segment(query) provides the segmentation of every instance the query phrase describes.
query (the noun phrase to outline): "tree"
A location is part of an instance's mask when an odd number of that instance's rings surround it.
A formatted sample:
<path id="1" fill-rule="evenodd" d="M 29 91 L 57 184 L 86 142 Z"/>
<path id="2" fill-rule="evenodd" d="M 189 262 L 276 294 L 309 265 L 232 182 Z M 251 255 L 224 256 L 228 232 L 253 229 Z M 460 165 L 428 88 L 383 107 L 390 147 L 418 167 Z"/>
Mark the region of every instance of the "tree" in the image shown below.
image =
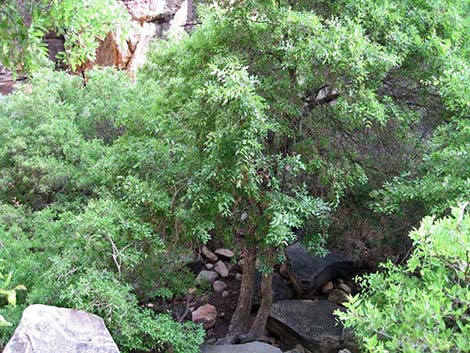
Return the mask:
<path id="1" fill-rule="evenodd" d="M 365 291 L 352 298 L 347 304 L 348 312 L 337 312 L 347 327 L 352 327 L 366 352 L 402 352 L 406 353 L 417 352 L 466 352 L 470 350 L 470 344 L 468 338 L 470 334 L 470 321 L 468 313 L 470 302 L 468 287 L 470 272 L 470 217 L 466 210 L 468 203 L 452 209 L 452 215 L 441 219 L 430 217 L 424 218 L 419 229 L 412 231 L 410 235 L 415 247 L 406 264 L 401 266 L 395 265 L 390 262 L 383 264 L 381 272 L 364 276 L 361 281 Z"/>
<path id="2" fill-rule="evenodd" d="M 213 236 L 239 244 L 245 256 L 242 281 L 237 308 L 231 322 L 227 341 L 256 339 L 262 334 L 272 302 L 271 281 L 273 266 L 283 259 L 283 248 L 299 239 L 296 230 L 307 229 L 304 241 L 318 250 L 322 248 L 329 215 L 337 206 L 346 191 L 366 182 L 365 167 L 354 148 L 338 149 L 338 139 L 344 139 L 353 143 L 355 135 L 373 126 L 384 126 L 391 121 L 404 123 L 416 116 L 409 107 L 402 107 L 381 90 L 387 77 L 393 72 L 408 73 L 405 63 L 411 51 L 390 48 L 370 37 L 362 26 L 352 18 L 330 18 L 336 11 L 334 7 L 315 12 L 298 5 L 292 10 L 287 2 L 246 2 L 228 5 L 218 4 L 201 9 L 201 23 L 191 35 L 180 40 L 159 44 L 150 55 L 149 64 L 141 71 L 140 84 L 156 83 L 160 124 L 172 129 L 153 128 L 148 130 L 149 135 L 175 145 L 173 157 L 181 167 L 175 181 L 179 186 L 173 197 L 175 207 L 173 228 L 168 227 L 168 233 L 181 232 L 205 243 Z M 248 330 L 256 257 L 261 258 L 263 276 L 261 305 L 252 328 Z"/>
<path id="3" fill-rule="evenodd" d="M 0 63 L 13 71 L 28 73 L 48 64 L 48 51 L 44 38 L 49 32 L 53 32 L 64 37 L 65 52 L 60 53 L 60 59 L 74 71 L 88 61 L 92 61 L 95 57 L 96 51 L 99 45 L 99 41 L 118 26 L 123 27 L 128 14 L 122 6 L 116 0 L 60 0 L 56 1 L 46 0 L 27 0 L 21 1 L 7 0 L 2 2 L 0 9 Z"/>

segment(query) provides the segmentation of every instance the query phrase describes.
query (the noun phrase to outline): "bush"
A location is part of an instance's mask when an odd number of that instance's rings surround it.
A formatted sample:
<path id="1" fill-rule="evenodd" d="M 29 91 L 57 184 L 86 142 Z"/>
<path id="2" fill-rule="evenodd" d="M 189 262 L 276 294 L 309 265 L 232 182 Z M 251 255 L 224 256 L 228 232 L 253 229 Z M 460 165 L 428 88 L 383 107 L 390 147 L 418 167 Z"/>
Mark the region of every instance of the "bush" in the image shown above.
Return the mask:
<path id="1" fill-rule="evenodd" d="M 195 280 L 169 252 L 162 230 L 170 198 L 149 172 L 163 170 L 153 159 L 153 148 L 163 145 L 156 139 L 139 150 L 125 133 L 122 122 L 131 121 L 132 107 L 144 98 L 130 83 L 125 74 L 106 69 L 90 73 L 90 79 L 85 86 L 79 78 L 64 74 L 45 71 L 32 78 L 32 93 L 17 92 L 0 103 L 0 139 L 3 143 L 0 149 L 0 257 L 5 259 L 6 271 L 15 271 L 11 286 L 23 283 L 29 290 L 18 298 L 19 306 L 0 308 L 0 312 L 14 324 L 18 323 L 23 309 L 30 304 L 39 303 L 86 310 L 103 317 L 113 336 L 122 351 L 159 349 L 166 352 L 171 346 L 175 353 L 195 353 L 203 340 L 203 328 L 194 324 L 175 322 L 166 311 L 155 312 L 140 305 L 150 299 L 164 301 L 185 293 Z M 7 341 L 13 330 L 8 328 L 0 338 L 0 347 Z M 150 118 L 154 112 L 149 112 L 143 119 Z M 178 253 L 173 244 L 171 253 Z"/>
<path id="2" fill-rule="evenodd" d="M 413 353 L 418 352 L 470 352 L 470 293 L 469 289 L 470 273 L 470 216 L 463 207 L 453 209 L 452 216 L 441 219 L 430 217 L 424 218 L 419 229 L 411 232 L 410 236 L 415 244 L 414 252 L 404 266 L 398 266 L 389 262 L 383 265 L 381 272 L 364 276 L 361 281 L 365 291 L 353 298 L 347 305 L 348 312 L 338 314 L 347 327 L 353 328 L 365 351 L 378 353 L 393 352 Z"/>

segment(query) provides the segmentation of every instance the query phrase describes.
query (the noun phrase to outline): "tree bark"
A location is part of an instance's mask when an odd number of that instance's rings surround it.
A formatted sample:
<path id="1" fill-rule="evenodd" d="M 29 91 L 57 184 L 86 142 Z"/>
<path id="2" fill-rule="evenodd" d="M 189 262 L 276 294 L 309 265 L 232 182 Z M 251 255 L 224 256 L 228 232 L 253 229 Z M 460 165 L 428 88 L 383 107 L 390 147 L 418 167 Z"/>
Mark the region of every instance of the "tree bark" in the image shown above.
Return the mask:
<path id="1" fill-rule="evenodd" d="M 261 301 L 260 305 L 255 321 L 252 326 L 247 335 L 243 336 L 241 339 L 242 342 L 247 342 L 254 341 L 258 339 L 263 336 L 264 332 L 270 312 L 273 301 L 272 282 L 273 272 L 262 275 L 261 292 Z M 269 248 L 266 252 L 267 259 L 267 263 L 271 268 L 273 263 L 273 249 Z"/>
<path id="2" fill-rule="evenodd" d="M 228 340 L 233 342 L 237 340 L 240 335 L 245 333 L 248 329 L 254 288 L 255 266 L 256 258 L 256 244 L 249 244 L 246 249 L 244 258 L 242 279 L 238 301 L 237 306 L 230 323 L 227 336 Z"/>
<path id="3" fill-rule="evenodd" d="M 273 274 L 271 271 L 269 274 L 265 274 L 262 278 L 261 291 L 262 296 L 260 306 L 255 321 L 248 334 L 251 341 L 257 340 L 259 337 L 263 336 L 265 327 L 266 327 L 268 316 L 269 316 L 273 300 L 272 283 Z"/>

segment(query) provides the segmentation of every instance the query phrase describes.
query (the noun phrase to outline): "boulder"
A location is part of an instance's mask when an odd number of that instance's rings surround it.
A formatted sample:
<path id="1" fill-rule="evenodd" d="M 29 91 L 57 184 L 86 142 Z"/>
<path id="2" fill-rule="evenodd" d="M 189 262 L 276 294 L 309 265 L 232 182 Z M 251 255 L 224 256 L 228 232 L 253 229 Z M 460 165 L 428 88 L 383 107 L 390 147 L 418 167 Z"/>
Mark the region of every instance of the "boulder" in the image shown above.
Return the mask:
<path id="1" fill-rule="evenodd" d="M 310 297 L 324 285 L 338 277 L 345 277 L 352 273 L 356 270 L 357 265 L 353 260 L 338 253 L 331 253 L 324 257 L 312 255 L 303 245 L 297 243 L 286 248 L 285 252 L 287 260 L 287 267 L 288 277 L 292 284 L 295 291 L 299 296 L 306 297 Z"/>
<path id="2" fill-rule="evenodd" d="M 217 317 L 217 310 L 214 306 L 210 304 L 207 304 L 200 307 L 192 313 L 192 321 L 198 323 L 202 323 L 204 327 L 206 330 L 211 328 L 215 325 Z"/>
<path id="3" fill-rule="evenodd" d="M 219 260 L 215 265 L 214 270 L 223 278 L 224 278 L 228 277 L 229 273 L 229 270 L 225 263 Z"/>
<path id="4" fill-rule="evenodd" d="M 339 349 L 346 348 L 354 352 L 358 352 L 354 338 L 350 330 L 344 328 L 333 313 L 336 310 L 344 310 L 334 304 L 325 300 L 287 300 L 273 304 L 269 318 L 267 328 L 272 332 L 279 336 L 281 341 L 285 343 L 294 345 L 299 343 L 309 351 L 319 353 L 330 353 L 337 352 Z"/>
<path id="5" fill-rule="evenodd" d="M 234 252 L 228 249 L 218 248 L 215 252 L 216 255 L 225 260 L 231 260 L 234 256 L 235 255 Z"/>
<path id="6" fill-rule="evenodd" d="M 253 342 L 249 343 L 236 345 L 217 345 L 213 346 L 209 345 L 203 345 L 201 348 L 201 353 L 282 353 L 280 349 L 265 343 L 259 342 Z"/>
<path id="7" fill-rule="evenodd" d="M 204 270 L 200 272 L 196 278 L 196 283 L 200 283 L 204 281 L 206 282 L 213 283 L 219 276 L 217 272 L 211 271 L 206 271 Z"/>
<path id="8" fill-rule="evenodd" d="M 293 296 L 293 292 L 283 278 L 278 274 L 274 272 L 272 280 L 273 302 L 277 302 L 279 301 L 291 299 Z M 255 274 L 255 284 L 253 296 L 252 304 L 254 308 L 259 307 L 261 300 L 261 287 L 262 275 L 258 270 Z"/>
<path id="9" fill-rule="evenodd" d="M 84 311 L 41 305 L 30 305 L 23 313 L 20 323 L 11 339 L 3 350 L 3 353 L 49 353 L 53 352 L 70 353 L 82 352 L 93 353 L 119 353 L 119 349 L 113 340 L 103 321 L 100 317 L 88 313 Z"/>

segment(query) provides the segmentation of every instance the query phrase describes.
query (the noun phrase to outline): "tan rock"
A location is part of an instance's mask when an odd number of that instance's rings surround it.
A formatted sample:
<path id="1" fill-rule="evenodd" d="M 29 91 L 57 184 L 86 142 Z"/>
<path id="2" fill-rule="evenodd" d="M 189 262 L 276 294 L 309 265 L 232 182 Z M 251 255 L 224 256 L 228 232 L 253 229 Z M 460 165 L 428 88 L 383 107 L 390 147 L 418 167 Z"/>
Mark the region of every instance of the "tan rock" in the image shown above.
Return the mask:
<path id="1" fill-rule="evenodd" d="M 215 264 L 214 270 L 223 278 L 224 278 L 228 277 L 229 273 L 229 270 L 225 264 L 225 263 L 220 260 Z"/>
<path id="2" fill-rule="evenodd" d="M 228 249 L 226 249 L 220 248 L 215 251 L 215 254 L 221 258 L 227 260 L 231 260 L 234 256 L 235 255 L 234 252 Z"/>
<path id="3" fill-rule="evenodd" d="M 334 288 L 334 286 L 332 282 L 330 281 L 328 282 L 324 285 L 323 285 L 321 289 L 322 293 L 327 294 L 331 292 Z"/>
<path id="4" fill-rule="evenodd" d="M 202 245 L 201 251 L 202 255 L 208 260 L 212 262 L 216 262 L 219 260 L 217 256 L 207 248 L 208 247 L 204 245 L 203 247 Z"/>

